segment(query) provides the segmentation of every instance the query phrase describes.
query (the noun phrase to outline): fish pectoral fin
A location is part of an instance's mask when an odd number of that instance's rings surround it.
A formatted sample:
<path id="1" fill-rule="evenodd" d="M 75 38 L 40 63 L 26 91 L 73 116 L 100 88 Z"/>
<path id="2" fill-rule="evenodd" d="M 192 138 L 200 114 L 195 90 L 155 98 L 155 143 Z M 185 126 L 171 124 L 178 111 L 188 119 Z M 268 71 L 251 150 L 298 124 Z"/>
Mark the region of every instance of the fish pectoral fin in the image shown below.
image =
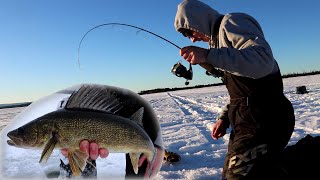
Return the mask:
<path id="1" fill-rule="evenodd" d="M 81 172 L 78 166 L 77 167 L 77 163 L 74 157 L 74 152 L 72 152 L 68 151 L 68 155 L 67 156 L 69 163 L 71 169 L 74 176 L 80 176 L 81 174 Z"/>
<path id="2" fill-rule="evenodd" d="M 68 155 L 67 155 L 69 162 L 70 167 L 74 176 L 80 176 L 82 171 L 84 170 L 87 164 L 87 160 L 89 156 L 88 155 L 87 153 L 82 151 L 78 149 L 74 149 L 76 150 L 68 150 Z"/>
<path id="3" fill-rule="evenodd" d="M 74 175 L 75 176 L 79 176 L 81 175 L 81 171 L 84 171 L 85 168 L 87 163 L 88 155 L 87 153 L 82 151 L 78 149 L 74 149 L 76 150 L 68 150 L 68 155 L 67 155 L 69 162 L 69 164 Z"/>
<path id="4" fill-rule="evenodd" d="M 89 155 L 85 152 L 78 149 L 76 149 L 75 151 L 74 149 L 73 155 L 74 159 L 75 159 L 78 166 L 81 170 L 82 171 L 84 170 L 87 162 L 87 160 L 89 157 Z"/>
<path id="5" fill-rule="evenodd" d="M 138 163 L 141 153 L 129 153 L 129 154 L 133 168 L 133 169 L 136 175 L 137 173 L 138 175 Z"/>
<path id="6" fill-rule="evenodd" d="M 46 162 L 47 162 L 47 161 L 52 153 L 54 148 L 58 141 L 58 134 L 53 134 L 52 138 L 47 142 L 42 152 L 41 157 L 39 163 L 42 163 L 43 161 Z"/>

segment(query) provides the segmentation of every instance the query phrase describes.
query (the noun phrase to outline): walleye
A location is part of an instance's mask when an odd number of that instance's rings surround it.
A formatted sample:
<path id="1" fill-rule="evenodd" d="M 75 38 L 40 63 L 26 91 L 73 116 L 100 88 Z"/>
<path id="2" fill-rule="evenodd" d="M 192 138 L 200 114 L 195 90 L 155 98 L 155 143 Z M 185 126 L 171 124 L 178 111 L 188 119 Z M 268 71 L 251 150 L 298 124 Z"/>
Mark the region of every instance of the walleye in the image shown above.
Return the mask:
<path id="1" fill-rule="evenodd" d="M 83 139 L 96 142 L 102 148 L 106 148 L 110 152 L 129 153 L 134 172 L 138 174 L 138 163 L 141 153 L 145 154 L 149 163 L 153 163 L 155 155 L 155 149 L 153 143 L 148 135 L 143 128 L 142 119 L 144 111 L 144 107 L 140 107 L 129 119 L 115 114 L 122 107 L 115 94 L 99 86 L 85 86 L 80 88 L 77 92 L 73 93 L 67 102 L 65 108 L 46 114 L 8 133 L 9 140 L 6 142 L 10 145 L 21 148 L 26 148 L 43 149 L 39 162 L 46 162 L 50 156 L 54 148 L 60 148 L 68 149 L 68 153 L 67 157 L 73 173 L 75 176 L 79 176 L 86 166 L 88 155 L 79 149 L 79 144 Z"/>

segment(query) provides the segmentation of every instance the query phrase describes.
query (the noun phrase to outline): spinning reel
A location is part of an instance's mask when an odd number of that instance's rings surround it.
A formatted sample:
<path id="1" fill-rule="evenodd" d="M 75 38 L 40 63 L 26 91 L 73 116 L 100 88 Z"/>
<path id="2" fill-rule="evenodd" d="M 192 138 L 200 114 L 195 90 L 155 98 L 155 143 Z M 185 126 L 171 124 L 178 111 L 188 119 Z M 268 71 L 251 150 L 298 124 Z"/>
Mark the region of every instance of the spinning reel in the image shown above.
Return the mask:
<path id="1" fill-rule="evenodd" d="M 193 65 L 189 64 L 189 70 L 187 70 L 187 68 L 183 65 L 182 64 L 180 60 L 179 62 L 178 62 L 172 67 L 171 72 L 175 75 L 179 77 L 182 77 L 186 79 L 185 85 L 188 85 L 189 84 L 188 80 L 192 80 L 193 76 L 192 66 Z"/>

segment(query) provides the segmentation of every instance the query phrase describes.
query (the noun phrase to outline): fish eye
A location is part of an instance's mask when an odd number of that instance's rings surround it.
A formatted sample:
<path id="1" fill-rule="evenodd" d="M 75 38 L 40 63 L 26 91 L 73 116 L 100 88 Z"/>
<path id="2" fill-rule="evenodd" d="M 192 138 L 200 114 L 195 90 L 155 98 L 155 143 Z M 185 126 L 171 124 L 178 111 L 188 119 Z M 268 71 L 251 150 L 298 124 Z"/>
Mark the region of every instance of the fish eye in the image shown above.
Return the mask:
<path id="1" fill-rule="evenodd" d="M 19 129 L 18 127 L 18 135 L 24 135 L 25 131 L 24 129 L 20 127 Z"/>

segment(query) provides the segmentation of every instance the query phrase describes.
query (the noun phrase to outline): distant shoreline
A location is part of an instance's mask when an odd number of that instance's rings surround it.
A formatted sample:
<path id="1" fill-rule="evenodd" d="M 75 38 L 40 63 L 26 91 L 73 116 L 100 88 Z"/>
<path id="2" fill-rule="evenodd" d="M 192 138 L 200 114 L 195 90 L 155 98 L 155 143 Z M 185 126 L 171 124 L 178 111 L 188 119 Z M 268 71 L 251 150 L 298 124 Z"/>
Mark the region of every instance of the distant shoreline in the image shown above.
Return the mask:
<path id="1" fill-rule="evenodd" d="M 33 102 L 23 102 L 21 103 L 4 104 L 0 104 L 0 109 L 13 108 L 20 107 L 24 107 L 29 105 Z"/>
<path id="2" fill-rule="evenodd" d="M 204 87 L 219 86 L 224 84 L 222 83 L 214 83 L 216 84 L 199 85 L 186 87 L 174 88 L 160 88 L 148 90 L 146 90 L 138 92 L 139 95 L 150 94 L 159 93 L 164 92 L 181 90 L 188 89 L 202 88 Z M 320 74 L 320 71 L 310 71 L 312 72 L 295 73 L 287 74 L 282 76 L 283 79 L 286 78 L 296 77 L 303 76 L 315 75 Z M 0 109 L 10 108 L 23 107 L 30 105 L 33 102 L 24 102 L 20 103 L 4 104 L 0 104 Z"/>
<path id="3" fill-rule="evenodd" d="M 146 94 L 151 94 L 164 92 L 173 91 L 189 89 L 199 88 L 215 86 L 225 85 L 222 83 L 216 83 L 214 84 L 200 85 L 184 87 L 176 88 L 160 88 L 148 90 L 141 91 L 137 94 L 141 95 Z M 303 76 L 316 75 L 320 74 L 320 71 L 311 71 L 309 72 L 297 73 L 293 73 L 282 75 L 283 80 L 284 79 L 287 78 Z"/>

